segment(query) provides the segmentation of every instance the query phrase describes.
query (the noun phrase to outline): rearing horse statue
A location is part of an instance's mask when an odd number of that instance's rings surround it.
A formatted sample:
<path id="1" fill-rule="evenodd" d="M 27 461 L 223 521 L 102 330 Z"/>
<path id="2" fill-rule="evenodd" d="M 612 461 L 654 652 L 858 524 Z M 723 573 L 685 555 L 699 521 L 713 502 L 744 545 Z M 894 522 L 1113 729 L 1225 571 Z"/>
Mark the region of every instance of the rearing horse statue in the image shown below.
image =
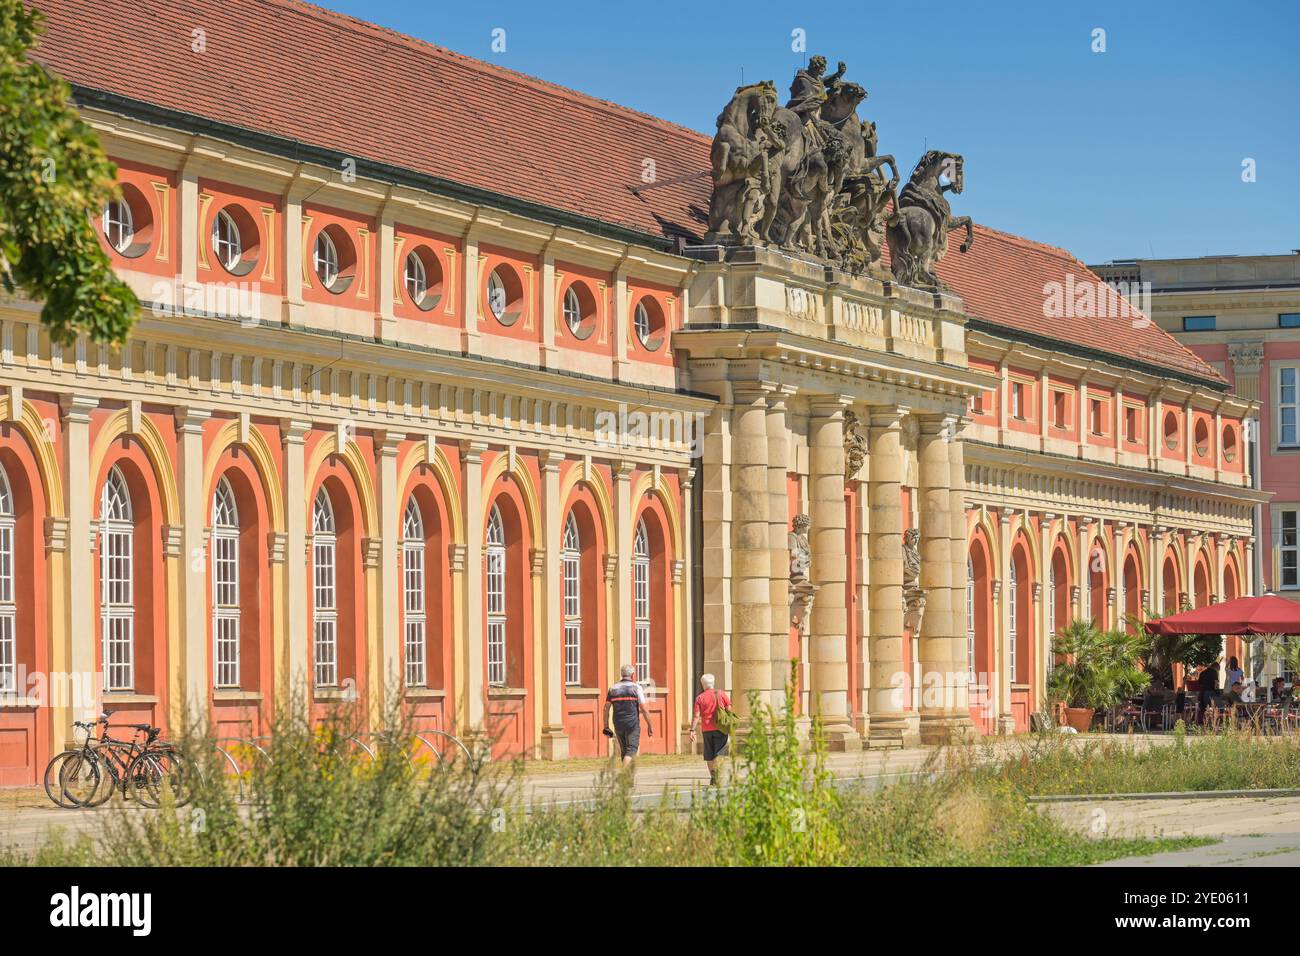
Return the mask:
<path id="1" fill-rule="evenodd" d="M 757 240 L 756 223 L 768 215 L 769 207 L 774 211 L 779 178 L 775 168 L 779 163 L 778 155 L 785 146 L 782 129 L 772 121 L 778 98 L 770 80 L 739 88 L 717 119 L 717 132 L 711 146 L 713 189 L 710 205 L 707 239 L 714 241 L 739 238 L 743 241 Z"/>
<path id="2" fill-rule="evenodd" d="M 950 191 L 959 195 L 963 188 L 963 156 L 932 149 L 921 158 L 899 196 L 896 211 L 887 228 L 887 239 L 891 255 L 891 269 L 896 280 L 903 285 L 947 291 L 948 287 L 932 272 L 935 265 L 947 252 L 947 234 L 950 229 L 965 226 L 966 238 L 958 250 L 964 254 L 973 243 L 973 222 L 969 216 L 952 217 L 950 206 L 943 193 Z M 949 179 L 945 185 L 940 183 L 941 175 Z"/>

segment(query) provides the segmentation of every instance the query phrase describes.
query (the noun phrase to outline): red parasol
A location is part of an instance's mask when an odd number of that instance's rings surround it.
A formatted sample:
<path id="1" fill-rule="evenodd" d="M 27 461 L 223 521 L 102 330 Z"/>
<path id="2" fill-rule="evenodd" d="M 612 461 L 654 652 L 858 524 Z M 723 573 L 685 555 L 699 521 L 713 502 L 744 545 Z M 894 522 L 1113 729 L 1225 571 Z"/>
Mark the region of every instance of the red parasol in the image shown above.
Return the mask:
<path id="1" fill-rule="evenodd" d="M 1245 597 L 1184 612 L 1160 619 L 1145 622 L 1144 626 L 1150 634 L 1222 635 L 1262 636 L 1267 635 L 1300 635 L 1300 604 L 1274 595 Z"/>

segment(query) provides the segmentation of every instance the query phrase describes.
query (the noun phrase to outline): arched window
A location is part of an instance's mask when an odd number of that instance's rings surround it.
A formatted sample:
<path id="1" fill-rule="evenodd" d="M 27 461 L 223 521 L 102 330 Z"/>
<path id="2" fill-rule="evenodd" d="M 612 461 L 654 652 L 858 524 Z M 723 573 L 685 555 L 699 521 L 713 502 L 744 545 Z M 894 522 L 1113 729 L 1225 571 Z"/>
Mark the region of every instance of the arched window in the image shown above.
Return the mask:
<path id="1" fill-rule="evenodd" d="M 0 693 L 17 693 L 16 660 L 17 656 L 16 633 L 15 561 L 15 517 L 13 499 L 5 469 L 0 468 Z"/>
<path id="2" fill-rule="evenodd" d="M 327 491 L 322 487 L 314 500 L 312 549 L 313 559 L 313 640 L 315 685 L 319 687 L 337 686 L 338 615 L 336 582 L 337 560 L 337 540 L 334 513 Z"/>
<path id="3" fill-rule="evenodd" d="M 488 522 L 486 538 L 486 589 L 488 672 L 488 683 L 493 686 L 504 686 L 506 682 L 506 631 L 507 627 L 506 604 L 506 552 L 504 531 L 499 511 L 494 504 Z"/>
<path id="4" fill-rule="evenodd" d="M 975 655 L 976 642 L 975 625 L 976 618 L 975 607 L 975 581 L 972 562 L 968 556 L 967 569 L 966 596 L 966 644 L 968 668 L 968 682 L 973 685 L 975 681 L 976 666 Z"/>
<path id="5" fill-rule="evenodd" d="M 1016 681 L 1018 672 L 1017 663 L 1019 620 L 1018 581 L 1017 571 L 1013 560 L 1010 567 L 1008 585 L 1008 600 L 1010 604 L 1008 642 L 1009 654 L 1009 668 L 1012 681 Z"/>
<path id="6" fill-rule="evenodd" d="M 408 687 L 423 687 L 427 685 L 426 655 L 426 590 L 425 541 L 423 523 L 413 494 L 406 505 L 403 523 L 403 568 L 405 679 Z"/>
<path id="7" fill-rule="evenodd" d="M 110 470 L 102 490 L 100 507 L 101 525 L 100 531 L 102 652 L 106 691 L 130 691 L 134 689 L 134 623 L 135 611 L 133 599 L 134 531 L 131 501 L 126 483 L 120 471 L 115 467 Z"/>
<path id="8" fill-rule="evenodd" d="M 581 684 L 581 646 L 582 628 L 581 605 L 581 548 L 575 516 L 570 512 L 564 529 L 562 559 L 565 681 L 568 685 Z"/>
<path id="9" fill-rule="evenodd" d="M 650 678 L 650 553 L 644 521 L 639 521 L 637 527 L 634 542 L 633 560 L 634 640 L 636 679 L 640 682 L 648 682 Z"/>
<path id="10" fill-rule="evenodd" d="M 238 688 L 240 684 L 240 648 L 239 521 L 234 495 L 228 482 L 223 476 L 217 484 L 212 503 L 211 560 L 212 586 L 212 629 L 214 645 L 214 680 L 216 688 Z"/>

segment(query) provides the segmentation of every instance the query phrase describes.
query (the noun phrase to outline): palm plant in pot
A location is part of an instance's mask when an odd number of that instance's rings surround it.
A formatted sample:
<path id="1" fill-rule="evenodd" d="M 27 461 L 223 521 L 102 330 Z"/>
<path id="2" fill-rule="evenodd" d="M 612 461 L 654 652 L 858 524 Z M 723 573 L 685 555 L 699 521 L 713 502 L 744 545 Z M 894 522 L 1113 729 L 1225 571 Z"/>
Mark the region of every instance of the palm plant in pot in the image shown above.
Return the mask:
<path id="1" fill-rule="evenodd" d="M 1053 640 L 1052 656 L 1057 662 L 1048 674 L 1048 699 L 1064 705 L 1067 724 L 1082 733 L 1090 728 L 1094 713 L 1099 709 L 1108 709 L 1125 699 L 1139 694 L 1150 682 L 1150 676 L 1141 669 L 1139 661 L 1144 645 L 1140 637 L 1120 631 L 1104 631 L 1087 622 L 1076 621 L 1058 631 Z"/>

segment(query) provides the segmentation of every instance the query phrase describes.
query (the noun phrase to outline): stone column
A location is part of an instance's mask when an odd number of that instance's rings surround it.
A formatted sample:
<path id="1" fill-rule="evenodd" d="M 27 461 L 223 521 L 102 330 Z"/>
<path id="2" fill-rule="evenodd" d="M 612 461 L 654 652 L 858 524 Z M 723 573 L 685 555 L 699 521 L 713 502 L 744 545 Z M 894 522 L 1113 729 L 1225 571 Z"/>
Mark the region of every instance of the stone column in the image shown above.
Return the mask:
<path id="1" fill-rule="evenodd" d="M 287 643 L 288 675 L 287 688 L 292 693 L 299 690 L 305 695 L 310 685 L 308 681 L 309 653 L 310 646 L 307 567 L 307 516 L 310 505 L 305 473 L 305 437 L 311 427 L 310 421 L 286 420 L 280 423 L 285 457 L 285 520 L 287 539 Z"/>
<path id="2" fill-rule="evenodd" d="M 96 551 L 92 528 L 93 502 L 96 491 L 91 485 L 89 430 L 92 411 L 98 406 L 98 398 L 78 395 L 63 395 L 60 399 L 66 438 L 66 504 L 68 515 L 68 579 L 70 668 L 78 694 L 74 705 L 68 713 L 73 720 L 85 720 L 98 714 L 94 609 L 94 559 Z M 67 726 L 68 738 L 73 739 L 72 728 Z"/>
<path id="3" fill-rule="evenodd" d="M 1114 629 L 1123 630 L 1126 625 L 1124 619 L 1127 601 L 1125 579 L 1126 556 L 1125 551 L 1126 530 L 1130 525 L 1126 522 L 1116 522 L 1113 527 L 1113 536 L 1114 566 L 1112 580 L 1115 597 L 1113 613 L 1114 617 Z"/>
<path id="4" fill-rule="evenodd" d="M 614 660 L 610 662 L 611 671 L 616 675 L 624 664 L 635 665 L 635 652 L 632 634 L 633 601 L 632 590 L 632 559 L 634 547 L 634 504 L 631 497 L 631 474 L 634 466 L 629 460 L 614 461 L 612 468 L 615 486 L 616 556 L 615 602 L 617 627 Z"/>
<path id="5" fill-rule="evenodd" d="M 957 716 L 956 727 L 960 732 L 973 734 L 974 728 L 970 718 L 968 666 L 966 646 L 968 546 L 965 492 L 964 446 L 961 437 L 961 431 L 967 422 L 962 418 L 954 418 L 947 446 L 949 473 L 949 527 L 950 531 L 951 611 L 955 644 L 951 655 L 955 677 L 953 708 Z"/>
<path id="6" fill-rule="evenodd" d="M 731 477 L 732 445 L 730 433 L 731 419 L 726 406 L 718 405 L 710 414 L 704 431 L 700 496 L 702 516 L 702 591 L 704 643 L 701 673 L 714 673 L 717 686 L 735 692 L 731 654 L 732 623 L 731 580 L 732 572 Z"/>
<path id="7" fill-rule="evenodd" d="M 860 750 L 861 739 L 851 722 L 848 697 L 848 624 L 846 600 L 847 562 L 846 550 L 845 469 L 843 414 L 851 400 L 846 397 L 812 403 L 808 427 L 811 519 L 811 571 L 813 584 L 818 588 L 811 619 L 810 654 L 810 697 L 813 715 L 820 717 L 827 746 L 833 750 Z"/>
<path id="8" fill-rule="evenodd" d="M 895 406 L 871 408 L 869 439 L 870 473 L 868 487 L 870 506 L 870 529 L 869 536 L 871 580 L 869 592 L 871 620 L 869 715 L 869 741 L 878 745 L 902 745 L 907 721 L 903 708 L 907 685 L 903 662 L 904 633 L 902 595 L 903 580 L 901 486 L 904 468 L 900 426 L 907 409 Z"/>
<path id="9" fill-rule="evenodd" d="M 465 441 L 460 449 L 464 470 L 465 589 L 465 669 L 462 675 L 461 705 L 464 715 L 464 725 L 470 732 L 482 732 L 484 728 L 486 691 L 483 590 L 484 578 L 483 556 L 484 526 L 482 455 L 488 446 L 485 442 Z"/>
<path id="10" fill-rule="evenodd" d="M 921 624 L 917 680 L 921 689 L 920 726 L 922 741 L 926 743 L 947 743 L 951 716 L 949 676 L 952 670 L 951 561 L 949 467 L 946 437 L 949 421 L 943 416 L 928 415 L 920 417 L 918 443 L 919 485 L 919 529 L 920 585 L 925 591 L 925 609 Z"/>
<path id="11" fill-rule="evenodd" d="M 1011 616 L 1014 611 L 1012 604 L 1009 584 L 1012 565 L 1011 553 L 1014 536 L 1011 526 L 1011 520 L 1016 510 L 1010 507 L 1003 507 L 999 513 L 1000 561 L 996 593 L 998 611 L 997 616 L 999 631 L 996 645 L 999 649 L 998 660 L 999 673 L 997 683 L 998 727 L 1001 734 L 1014 734 L 1014 716 L 1011 709 L 1012 697 L 1012 686 L 1015 682 L 1015 676 L 1010 665 L 1010 628 Z M 1028 582 L 1018 582 L 1017 590 L 1028 586 Z"/>
<path id="12" fill-rule="evenodd" d="M 541 731 L 541 751 L 544 759 L 566 759 L 569 753 L 568 739 L 563 726 L 563 705 L 564 683 L 562 605 L 562 503 L 560 499 L 560 465 L 564 455 L 544 450 L 539 457 L 543 475 L 545 552 L 542 588 L 542 605 L 545 609 L 545 624 L 543 635 L 542 697 L 544 710 Z"/>
<path id="13" fill-rule="evenodd" d="M 787 392 L 778 388 L 770 395 L 766 411 L 768 513 L 769 531 L 767 544 L 770 560 L 771 658 L 772 663 L 771 688 L 783 688 L 791 678 L 789 643 L 789 615 L 783 610 L 789 607 L 790 554 L 789 549 L 789 507 L 787 481 L 789 466 L 789 437 L 787 421 Z"/>
<path id="14" fill-rule="evenodd" d="M 184 700 L 180 703 L 184 710 L 197 719 L 205 713 L 210 683 L 208 675 L 208 645 L 206 613 L 208 603 L 205 528 L 210 522 L 209 508 L 205 507 L 203 429 L 212 412 L 205 409 L 177 408 L 175 415 L 181 443 L 182 551 L 186 559 L 182 566 L 184 619 Z"/>
<path id="15" fill-rule="evenodd" d="M 1153 526 L 1149 533 L 1150 584 L 1149 589 L 1151 596 L 1150 609 L 1152 616 L 1158 617 L 1164 616 L 1164 581 L 1163 574 L 1164 552 L 1164 545 L 1166 530 L 1163 526 Z"/>
<path id="16" fill-rule="evenodd" d="M 734 682 L 733 698 L 738 714 L 749 715 L 748 692 L 755 691 L 761 704 L 776 705 L 779 696 L 773 681 L 772 643 L 771 571 L 768 473 L 767 400 L 770 388 L 758 384 L 733 387 L 732 431 L 733 439 L 732 493 L 732 654 Z"/>
<path id="17" fill-rule="evenodd" d="M 375 445 L 378 452 L 380 529 L 379 584 L 380 637 L 382 672 L 375 684 L 385 689 L 381 700 L 405 687 L 403 642 L 401 638 L 401 601 L 403 589 L 401 574 L 401 526 L 405 503 L 400 500 L 401 490 L 397 486 L 397 461 L 399 445 L 405 436 L 400 433 L 375 433 Z"/>

